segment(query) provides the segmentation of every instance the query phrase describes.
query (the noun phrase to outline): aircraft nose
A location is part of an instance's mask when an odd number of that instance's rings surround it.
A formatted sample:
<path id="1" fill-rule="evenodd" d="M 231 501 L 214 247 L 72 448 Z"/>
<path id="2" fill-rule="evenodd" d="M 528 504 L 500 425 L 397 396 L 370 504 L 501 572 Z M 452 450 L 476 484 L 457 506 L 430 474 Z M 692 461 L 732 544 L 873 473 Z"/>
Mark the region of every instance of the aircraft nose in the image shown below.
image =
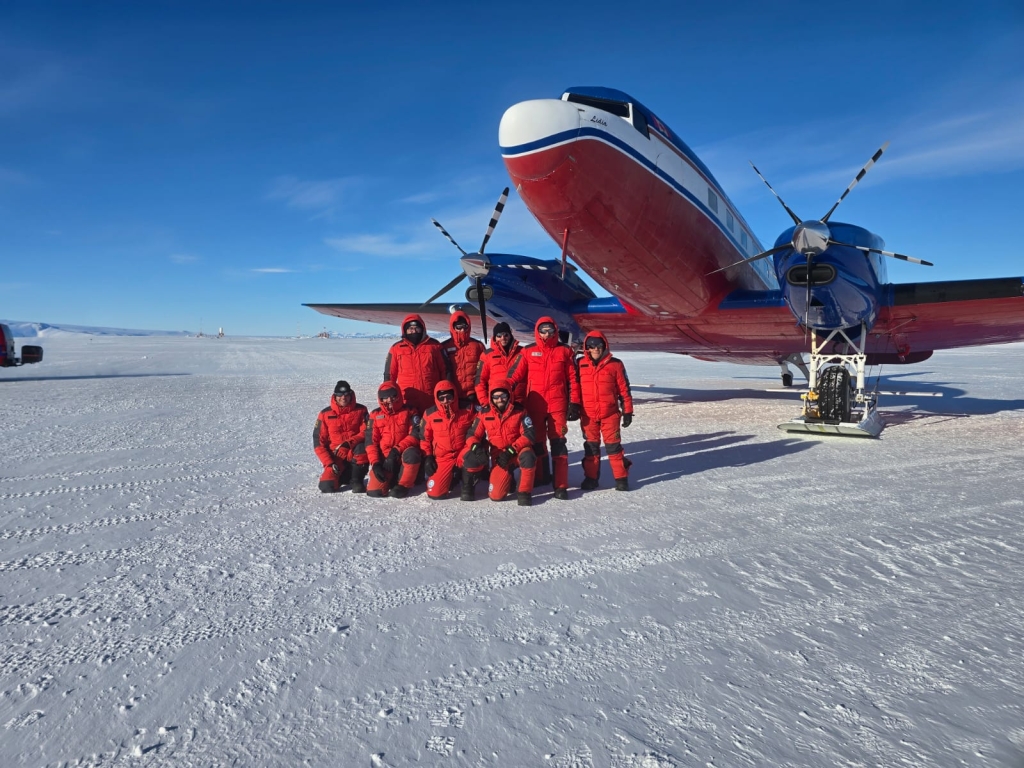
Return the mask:
<path id="1" fill-rule="evenodd" d="M 516 174 L 520 179 L 531 180 L 548 175 L 568 157 L 572 142 L 579 134 L 580 126 L 579 112 L 575 104 L 553 99 L 544 99 L 519 102 L 505 111 L 499 126 L 499 144 L 507 165 L 512 160 L 517 168 Z"/>

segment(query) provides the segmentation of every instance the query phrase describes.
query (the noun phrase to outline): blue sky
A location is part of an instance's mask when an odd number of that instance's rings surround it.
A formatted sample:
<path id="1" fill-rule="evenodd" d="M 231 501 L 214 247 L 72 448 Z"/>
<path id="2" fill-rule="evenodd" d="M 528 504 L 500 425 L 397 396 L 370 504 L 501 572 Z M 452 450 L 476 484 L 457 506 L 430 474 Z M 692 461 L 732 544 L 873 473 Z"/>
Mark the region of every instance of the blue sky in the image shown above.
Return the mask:
<path id="1" fill-rule="evenodd" d="M 421 301 L 458 273 L 457 252 L 429 224 L 435 216 L 468 251 L 477 248 L 499 192 L 508 182 L 497 144 L 497 126 L 505 108 L 527 98 L 557 97 L 571 84 L 621 88 L 645 103 L 699 153 L 762 240 L 769 243 L 790 221 L 746 164 L 752 159 L 801 217 L 822 216 L 879 144 L 892 140 L 887 154 L 845 202 L 837 219 L 862 225 L 884 237 L 888 248 L 936 262 L 934 269 L 890 263 L 893 282 L 1024 275 L 1019 211 L 1024 195 L 1024 6 L 1013 1 L 970 3 L 646 3 L 392 4 L 304 3 L 5 3 L 0 15 L 0 318 L 164 330 L 224 327 L 232 335 L 278 335 L 380 328 L 318 316 L 302 302 Z M 488 249 L 557 259 L 559 252 L 514 195 Z"/>

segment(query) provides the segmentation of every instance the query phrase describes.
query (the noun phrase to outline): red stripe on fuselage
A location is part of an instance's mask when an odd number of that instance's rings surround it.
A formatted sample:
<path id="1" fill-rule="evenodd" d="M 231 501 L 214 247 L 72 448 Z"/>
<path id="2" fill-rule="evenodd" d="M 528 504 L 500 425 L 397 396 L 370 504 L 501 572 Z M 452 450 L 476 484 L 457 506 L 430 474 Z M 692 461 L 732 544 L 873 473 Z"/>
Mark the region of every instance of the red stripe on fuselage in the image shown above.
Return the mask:
<path id="1" fill-rule="evenodd" d="M 503 159 L 521 198 L 551 237 L 560 243 L 565 227 L 570 229 L 569 250 L 576 262 L 604 288 L 650 316 L 670 315 L 695 316 L 716 305 L 727 293 L 740 288 L 755 290 L 765 287 L 751 271 L 739 269 L 708 275 L 716 269 L 745 258 L 713 222 L 689 200 L 634 159 L 599 139 L 583 138 L 556 147 Z"/>

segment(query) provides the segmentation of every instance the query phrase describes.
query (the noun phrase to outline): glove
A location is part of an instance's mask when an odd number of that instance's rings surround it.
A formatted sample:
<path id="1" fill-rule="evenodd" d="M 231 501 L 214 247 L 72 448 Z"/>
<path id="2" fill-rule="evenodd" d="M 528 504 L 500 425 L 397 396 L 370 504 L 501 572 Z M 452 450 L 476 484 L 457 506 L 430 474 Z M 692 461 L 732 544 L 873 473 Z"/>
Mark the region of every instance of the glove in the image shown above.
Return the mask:
<path id="1" fill-rule="evenodd" d="M 567 421 L 574 421 L 579 420 L 580 416 L 580 405 L 577 403 L 570 403 L 567 410 Z"/>
<path id="2" fill-rule="evenodd" d="M 385 468 L 392 474 L 396 473 L 401 464 L 401 455 L 397 448 L 393 447 L 384 462 Z"/>
<path id="3" fill-rule="evenodd" d="M 515 448 L 510 446 L 498 453 L 496 460 L 499 466 L 503 469 L 507 469 L 509 465 L 517 455 Z"/>
<path id="4" fill-rule="evenodd" d="M 632 422 L 633 417 L 633 413 L 627 413 L 623 415 L 622 422 L 622 427 L 629 427 Z"/>
<path id="5" fill-rule="evenodd" d="M 336 457 L 340 460 L 348 460 L 351 455 L 351 445 L 347 442 L 342 442 L 335 450 Z"/>
<path id="6" fill-rule="evenodd" d="M 434 475 L 437 472 L 438 464 L 435 456 L 431 455 L 427 455 L 424 459 L 423 464 L 425 476 L 429 477 Z"/>
<path id="7" fill-rule="evenodd" d="M 470 450 L 479 456 L 483 456 L 485 453 L 484 444 L 479 442 L 473 444 Z"/>
<path id="8" fill-rule="evenodd" d="M 338 465 L 336 463 L 331 465 L 331 470 L 335 473 L 336 477 L 340 478 L 341 476 L 341 471 Z"/>
<path id="9" fill-rule="evenodd" d="M 383 462 L 374 462 L 371 466 L 372 471 L 377 480 L 381 483 L 386 483 L 388 479 L 388 473 Z"/>

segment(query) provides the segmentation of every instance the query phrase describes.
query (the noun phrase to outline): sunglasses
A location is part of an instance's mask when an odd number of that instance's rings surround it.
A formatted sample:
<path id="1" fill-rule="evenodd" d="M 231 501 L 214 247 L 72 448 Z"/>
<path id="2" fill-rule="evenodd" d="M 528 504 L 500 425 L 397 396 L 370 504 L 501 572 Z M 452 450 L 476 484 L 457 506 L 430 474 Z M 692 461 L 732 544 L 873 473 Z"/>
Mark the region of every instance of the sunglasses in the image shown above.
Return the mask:
<path id="1" fill-rule="evenodd" d="M 336 398 L 344 398 L 353 396 L 351 391 L 346 391 L 348 392 L 342 392 L 334 394 Z"/>
<path id="2" fill-rule="evenodd" d="M 512 335 L 506 332 L 501 332 L 493 334 L 494 338 L 510 338 L 511 336 Z"/>
<path id="3" fill-rule="evenodd" d="M 393 390 L 388 390 L 378 394 L 381 401 L 392 400 L 396 399 L 398 397 L 398 393 Z"/>
<path id="4" fill-rule="evenodd" d="M 605 345 L 599 341 L 596 342 L 592 341 L 586 344 L 586 349 L 604 349 Z"/>
<path id="5" fill-rule="evenodd" d="M 538 333 L 542 335 L 549 335 L 555 332 L 554 326 L 546 325 L 542 326 L 538 329 Z"/>
<path id="6" fill-rule="evenodd" d="M 492 401 L 507 401 L 510 397 L 508 393 L 499 391 L 492 393 L 491 398 Z"/>
<path id="7" fill-rule="evenodd" d="M 413 323 L 409 324 L 405 327 L 406 332 L 414 332 L 422 330 L 422 326 Z"/>
<path id="8" fill-rule="evenodd" d="M 453 390 L 445 390 L 437 393 L 437 399 L 440 401 L 445 401 L 454 400 L 455 394 Z"/>
<path id="9" fill-rule="evenodd" d="M 464 322 L 458 322 L 453 325 L 453 328 L 459 330 L 463 330 L 468 328 L 468 324 Z"/>

